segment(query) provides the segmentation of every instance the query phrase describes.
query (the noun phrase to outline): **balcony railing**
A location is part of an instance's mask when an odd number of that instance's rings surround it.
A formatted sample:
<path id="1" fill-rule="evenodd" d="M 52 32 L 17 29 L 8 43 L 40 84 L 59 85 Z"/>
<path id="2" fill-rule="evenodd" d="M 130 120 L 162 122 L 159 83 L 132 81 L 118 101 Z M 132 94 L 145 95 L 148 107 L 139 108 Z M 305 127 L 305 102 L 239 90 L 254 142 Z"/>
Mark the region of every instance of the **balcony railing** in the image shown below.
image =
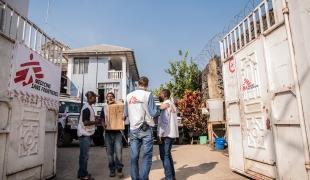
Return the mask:
<path id="1" fill-rule="evenodd" d="M 15 10 L 7 3 L 0 0 L 0 33 L 12 40 L 23 43 L 24 44 L 31 49 L 35 51 L 41 55 L 48 60 L 56 64 L 60 64 L 62 57 L 62 47 L 55 40 L 50 37 L 42 30 L 28 19 L 20 14 Z"/>
<path id="2" fill-rule="evenodd" d="M 115 71 L 111 70 L 113 71 L 108 71 L 108 78 L 110 79 L 117 80 L 122 79 L 123 73 L 122 71 Z"/>

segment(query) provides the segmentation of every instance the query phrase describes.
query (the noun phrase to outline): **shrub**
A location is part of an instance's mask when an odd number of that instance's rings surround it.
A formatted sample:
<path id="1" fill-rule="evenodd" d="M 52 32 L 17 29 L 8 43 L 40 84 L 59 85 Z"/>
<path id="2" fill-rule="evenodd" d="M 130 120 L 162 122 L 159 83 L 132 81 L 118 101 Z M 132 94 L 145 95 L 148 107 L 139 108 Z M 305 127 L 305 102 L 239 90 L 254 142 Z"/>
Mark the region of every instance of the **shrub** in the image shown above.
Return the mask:
<path id="1" fill-rule="evenodd" d="M 202 93 L 198 91 L 186 91 L 182 99 L 179 100 L 177 105 L 181 114 L 182 121 L 183 125 L 187 130 L 188 132 L 193 134 L 193 136 L 197 136 L 205 134 L 207 134 L 207 118 L 204 114 L 203 116 L 201 110 L 201 105 L 203 104 L 202 97 Z"/>

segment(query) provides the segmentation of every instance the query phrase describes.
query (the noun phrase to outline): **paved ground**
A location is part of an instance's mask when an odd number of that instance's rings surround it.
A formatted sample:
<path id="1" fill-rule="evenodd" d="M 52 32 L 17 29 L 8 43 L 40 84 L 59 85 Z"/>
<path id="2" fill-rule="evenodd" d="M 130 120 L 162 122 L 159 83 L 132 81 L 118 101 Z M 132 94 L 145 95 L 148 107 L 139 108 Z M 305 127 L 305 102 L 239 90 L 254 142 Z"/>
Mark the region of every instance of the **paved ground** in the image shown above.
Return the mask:
<path id="1" fill-rule="evenodd" d="M 223 153 L 214 151 L 204 145 L 184 145 L 182 146 L 174 146 L 172 151 L 175 163 L 176 173 L 176 180 L 204 180 L 206 179 L 211 180 L 242 180 L 246 178 L 232 172 L 231 171 L 228 166 L 228 158 Z M 57 171 L 57 175 L 55 180 L 71 180 L 76 179 L 76 173 L 78 166 L 78 160 L 79 150 L 77 146 L 73 147 L 63 148 L 58 148 Z M 117 178 L 108 178 L 108 171 L 105 147 L 91 147 L 89 165 L 89 172 L 98 180 L 119 179 Z M 164 174 L 161 162 L 159 158 L 158 147 L 156 144 L 154 147 L 153 163 L 150 175 L 150 180 L 164 180 Z M 125 147 L 123 154 L 123 161 L 125 165 L 124 171 L 125 179 L 130 179 L 129 154 L 129 149 Z"/>

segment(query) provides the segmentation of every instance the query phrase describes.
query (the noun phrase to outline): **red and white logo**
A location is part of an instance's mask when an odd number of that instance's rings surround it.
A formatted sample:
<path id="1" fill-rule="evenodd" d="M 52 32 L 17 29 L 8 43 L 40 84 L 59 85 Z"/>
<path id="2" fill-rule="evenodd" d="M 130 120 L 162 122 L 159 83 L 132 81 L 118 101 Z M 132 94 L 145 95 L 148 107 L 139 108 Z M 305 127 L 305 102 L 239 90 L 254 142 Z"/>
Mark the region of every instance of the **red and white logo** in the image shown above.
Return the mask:
<path id="1" fill-rule="evenodd" d="M 253 89 L 258 87 L 258 85 L 256 85 L 251 81 L 249 79 L 245 78 L 241 87 L 242 90 L 244 91 Z"/>
<path id="2" fill-rule="evenodd" d="M 44 76 L 44 74 L 42 74 L 42 69 L 39 61 L 33 61 L 33 55 L 31 52 L 29 62 L 24 63 L 20 65 L 21 68 L 22 69 L 16 72 L 16 77 L 14 78 L 14 82 L 17 83 L 22 82 L 22 85 L 25 86 L 30 84 L 34 82 L 35 79 L 42 79 Z"/>
<path id="3" fill-rule="evenodd" d="M 129 101 L 129 104 L 135 104 L 137 102 L 137 98 L 134 96 L 132 96 Z"/>
<path id="4" fill-rule="evenodd" d="M 228 61 L 229 65 L 228 63 L 229 67 L 229 71 L 232 73 L 234 73 L 236 69 L 234 59 L 231 57 Z"/>

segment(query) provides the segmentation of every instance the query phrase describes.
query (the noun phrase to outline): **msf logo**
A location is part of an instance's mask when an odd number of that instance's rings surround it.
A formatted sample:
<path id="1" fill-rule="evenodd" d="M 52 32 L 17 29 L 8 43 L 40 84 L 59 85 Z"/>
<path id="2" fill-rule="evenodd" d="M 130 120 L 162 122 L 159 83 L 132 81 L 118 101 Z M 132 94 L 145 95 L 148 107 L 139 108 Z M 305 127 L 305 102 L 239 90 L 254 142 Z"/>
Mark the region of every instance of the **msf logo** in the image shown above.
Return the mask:
<path id="1" fill-rule="evenodd" d="M 134 96 L 132 96 L 129 101 L 129 104 L 134 104 L 138 101 L 136 97 Z"/>
<path id="2" fill-rule="evenodd" d="M 22 85 L 25 86 L 30 84 L 33 83 L 34 79 L 40 79 L 44 77 L 44 76 L 42 73 L 42 69 L 40 65 L 40 62 L 36 61 L 33 61 L 33 55 L 31 52 L 29 62 L 24 63 L 20 65 L 21 69 L 22 70 L 17 71 L 16 74 L 14 81 L 16 83 L 22 82 Z"/>
<path id="3" fill-rule="evenodd" d="M 250 90 L 258 87 L 258 85 L 256 85 L 248 79 L 245 78 L 241 88 L 243 91 Z"/>

